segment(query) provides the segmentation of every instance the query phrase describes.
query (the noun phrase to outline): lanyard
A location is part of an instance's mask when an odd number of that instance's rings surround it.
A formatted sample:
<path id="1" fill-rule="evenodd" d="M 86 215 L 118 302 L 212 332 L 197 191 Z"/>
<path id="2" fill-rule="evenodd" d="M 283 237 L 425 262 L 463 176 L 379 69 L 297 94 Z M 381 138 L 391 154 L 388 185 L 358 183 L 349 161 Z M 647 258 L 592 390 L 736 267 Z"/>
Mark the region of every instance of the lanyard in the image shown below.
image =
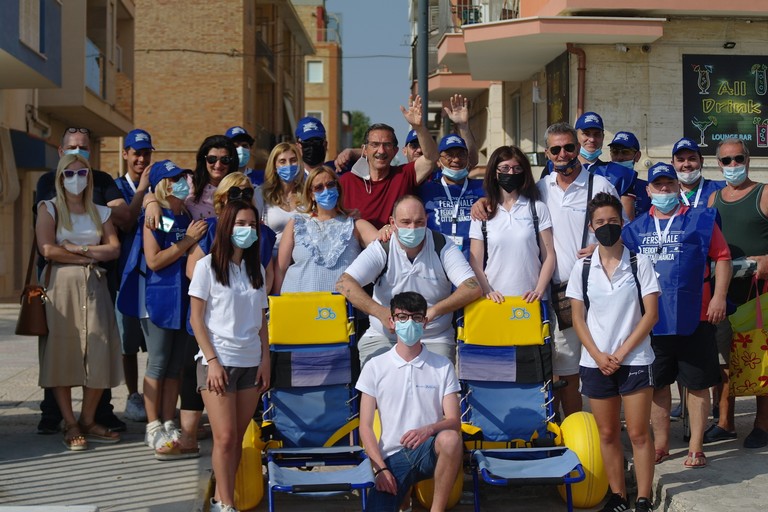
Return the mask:
<path id="1" fill-rule="evenodd" d="M 448 186 L 444 178 L 445 177 L 441 177 L 441 183 L 444 189 L 446 195 L 453 209 L 452 216 L 452 236 L 456 236 L 457 232 L 457 223 L 460 204 L 460 200 L 466 191 L 468 186 L 468 179 L 465 178 L 463 186 L 459 195 L 456 199 L 455 204 L 452 197 Z"/>
<path id="2" fill-rule="evenodd" d="M 669 220 L 663 232 L 661 231 L 660 226 L 659 220 L 654 214 L 654 220 L 656 232 L 658 239 L 659 246 L 657 250 L 657 254 L 661 252 L 662 248 L 676 216 L 680 215 L 680 208 L 678 207 L 675 213 Z"/>
<path id="3" fill-rule="evenodd" d="M 693 208 L 697 208 L 701 194 L 703 187 L 703 179 L 702 179 L 697 190 L 696 194 L 694 199 Z M 686 206 L 691 206 L 691 205 L 685 193 L 681 189 L 681 195 L 682 199 Z"/>
<path id="4" fill-rule="evenodd" d="M 126 175 L 126 181 L 129 186 L 133 192 L 135 194 L 137 190 L 136 187 L 136 186 L 132 181 L 130 177 L 131 176 Z"/>

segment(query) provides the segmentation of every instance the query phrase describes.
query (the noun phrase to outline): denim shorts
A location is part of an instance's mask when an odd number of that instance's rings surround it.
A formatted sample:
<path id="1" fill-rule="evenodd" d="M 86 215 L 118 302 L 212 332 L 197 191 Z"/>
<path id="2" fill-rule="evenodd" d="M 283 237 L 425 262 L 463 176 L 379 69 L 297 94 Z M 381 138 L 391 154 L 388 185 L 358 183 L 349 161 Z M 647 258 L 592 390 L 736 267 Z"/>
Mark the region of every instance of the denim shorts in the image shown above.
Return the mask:
<path id="1" fill-rule="evenodd" d="M 623 365 L 615 372 L 607 377 L 597 368 L 580 366 L 581 393 L 590 398 L 603 399 L 626 395 L 642 389 L 654 386 L 653 365 L 637 366 L 627 366 Z"/>
<path id="2" fill-rule="evenodd" d="M 405 496 L 407 491 L 416 483 L 433 477 L 437 461 L 437 456 L 434 448 L 435 436 L 432 436 L 415 449 L 404 448 L 385 459 L 385 464 L 396 479 L 398 492 L 397 496 L 384 492 L 380 492 L 374 487 L 369 491 L 367 509 L 372 512 L 384 512 L 397 511 Z"/>

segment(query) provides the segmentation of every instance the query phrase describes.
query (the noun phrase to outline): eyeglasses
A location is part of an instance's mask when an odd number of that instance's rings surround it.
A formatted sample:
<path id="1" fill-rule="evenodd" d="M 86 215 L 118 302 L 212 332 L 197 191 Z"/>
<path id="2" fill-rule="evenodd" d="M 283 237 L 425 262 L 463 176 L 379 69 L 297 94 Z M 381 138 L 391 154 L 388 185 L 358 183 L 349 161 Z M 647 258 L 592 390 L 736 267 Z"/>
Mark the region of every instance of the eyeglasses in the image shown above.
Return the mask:
<path id="1" fill-rule="evenodd" d="M 496 169 L 499 173 L 506 174 L 512 173 L 517 174 L 523 173 L 524 171 L 523 167 L 518 165 L 514 166 L 504 165 L 499 165 Z"/>
<path id="2" fill-rule="evenodd" d="M 337 181 L 328 181 L 327 183 L 315 185 L 311 188 L 314 193 L 322 193 L 325 189 L 329 190 L 336 189 L 338 185 Z"/>
<path id="3" fill-rule="evenodd" d="M 65 170 L 64 169 L 63 174 L 65 178 L 71 178 L 76 175 L 82 177 L 86 177 L 88 174 L 88 169 L 86 168 L 81 168 L 83 169 L 75 170 Z"/>
<path id="4" fill-rule="evenodd" d="M 568 153 L 572 153 L 575 151 L 576 145 L 571 143 L 560 146 L 553 146 L 549 148 L 549 152 L 553 155 L 557 155 L 564 149 Z"/>
<path id="5" fill-rule="evenodd" d="M 441 154 L 439 158 L 447 162 L 460 161 L 464 161 L 467 157 L 467 155 L 459 153 L 459 154 L 450 155 L 448 154 Z"/>
<path id="6" fill-rule="evenodd" d="M 610 148 L 611 155 L 615 155 L 625 157 L 632 157 L 636 154 L 637 150 L 630 148 Z"/>
<path id="7" fill-rule="evenodd" d="M 251 201 L 254 195 L 254 188 L 242 188 L 234 186 L 228 190 L 227 194 L 229 200 L 237 200 L 241 199 L 247 202 Z"/>
<path id="8" fill-rule="evenodd" d="M 234 161 L 234 158 L 227 156 L 218 157 L 214 155 L 207 155 L 205 158 L 206 162 L 211 165 L 215 165 L 218 160 L 224 165 L 228 165 Z"/>
<path id="9" fill-rule="evenodd" d="M 396 313 L 392 315 L 394 319 L 399 322 L 404 322 L 409 319 L 413 319 L 415 323 L 420 323 L 424 322 L 425 318 L 426 318 L 424 314 L 420 313 L 409 314 L 405 313 Z"/>
<path id="10" fill-rule="evenodd" d="M 69 127 L 66 129 L 66 133 L 78 133 L 90 134 L 90 132 L 88 128 L 76 127 Z"/>
<path id="11" fill-rule="evenodd" d="M 396 143 L 392 142 L 384 142 L 372 141 L 374 142 L 369 142 L 366 144 L 372 148 L 372 149 L 377 150 L 382 147 L 386 150 L 390 150 L 394 148 Z"/>
<path id="12" fill-rule="evenodd" d="M 728 166 L 734 161 L 738 164 L 742 164 L 746 161 L 746 157 L 742 154 L 743 155 L 737 155 L 733 157 L 729 157 L 727 156 L 719 159 L 723 166 Z"/>

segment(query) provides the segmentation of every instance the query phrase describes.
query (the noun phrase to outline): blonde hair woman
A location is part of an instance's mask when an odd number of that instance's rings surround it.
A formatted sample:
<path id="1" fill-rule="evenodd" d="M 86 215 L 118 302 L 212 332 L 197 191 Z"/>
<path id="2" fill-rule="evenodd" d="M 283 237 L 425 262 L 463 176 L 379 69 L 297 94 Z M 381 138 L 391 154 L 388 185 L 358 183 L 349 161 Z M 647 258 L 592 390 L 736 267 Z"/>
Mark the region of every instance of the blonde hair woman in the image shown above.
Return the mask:
<path id="1" fill-rule="evenodd" d="M 293 216 L 299 201 L 299 196 L 305 180 L 305 174 L 299 165 L 299 153 L 295 144 L 283 142 L 276 145 L 270 153 L 265 170 L 265 179 L 262 189 L 264 204 L 264 209 L 261 220 L 277 234 L 276 246 L 273 250 L 273 256 L 277 256 L 277 248 L 280 242 L 284 228 Z"/>

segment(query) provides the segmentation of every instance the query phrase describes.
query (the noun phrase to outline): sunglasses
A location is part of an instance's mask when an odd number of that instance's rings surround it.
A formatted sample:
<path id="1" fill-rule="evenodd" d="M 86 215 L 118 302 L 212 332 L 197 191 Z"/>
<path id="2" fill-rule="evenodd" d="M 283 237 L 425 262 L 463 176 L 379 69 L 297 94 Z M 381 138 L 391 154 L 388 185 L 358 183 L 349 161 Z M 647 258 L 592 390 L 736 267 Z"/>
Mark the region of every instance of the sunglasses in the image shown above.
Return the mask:
<path id="1" fill-rule="evenodd" d="M 251 201 L 254 195 L 254 188 L 241 188 L 236 186 L 232 186 L 228 191 L 228 200 L 237 200 L 241 199 L 247 202 Z"/>
<path id="2" fill-rule="evenodd" d="M 560 146 L 553 146 L 549 148 L 549 152 L 553 155 L 557 155 L 564 149 L 567 153 L 571 153 L 575 151 L 576 145 L 572 143 L 571 143 Z"/>
<path id="3" fill-rule="evenodd" d="M 631 148 L 611 148 L 609 152 L 613 155 L 619 155 L 625 157 L 633 157 L 636 153 L 637 151 Z"/>
<path id="4" fill-rule="evenodd" d="M 728 166 L 734 161 L 738 164 L 743 164 L 746 160 L 746 159 L 745 155 L 737 155 L 733 157 L 723 157 L 719 159 L 723 166 Z"/>
<path id="5" fill-rule="evenodd" d="M 218 157 L 214 155 L 208 155 L 204 158 L 206 162 L 211 165 L 215 165 L 219 161 L 224 165 L 228 165 L 235 160 L 233 157 L 227 156 Z"/>
<path id="6" fill-rule="evenodd" d="M 173 183 L 175 183 L 182 179 L 182 178 L 186 178 L 187 173 L 182 173 L 178 175 L 171 177 L 165 179 L 167 179 Z"/>
<path id="7" fill-rule="evenodd" d="M 65 170 L 64 169 L 63 174 L 65 178 L 71 178 L 76 175 L 82 177 L 86 177 L 88 174 L 88 169 L 86 168 L 81 168 L 83 169 L 75 170 Z"/>
<path id="8" fill-rule="evenodd" d="M 420 313 L 411 314 L 403 313 L 396 313 L 392 316 L 396 321 L 403 322 L 407 321 L 409 318 L 414 320 L 417 323 L 421 323 L 425 320 L 425 315 Z"/>
<path id="9" fill-rule="evenodd" d="M 90 134 L 90 133 L 89 129 L 85 128 L 77 127 L 69 127 L 66 129 L 66 133 L 78 133 Z"/>
<path id="10" fill-rule="evenodd" d="M 496 168 L 499 173 L 506 174 L 512 173 L 517 174 L 523 173 L 524 171 L 523 167 L 519 166 L 500 165 Z"/>
<path id="11" fill-rule="evenodd" d="M 319 184 L 314 186 L 312 186 L 312 191 L 316 193 L 322 193 L 324 189 L 332 190 L 330 189 L 335 189 L 338 187 L 338 183 L 335 181 L 330 181 L 323 184 Z"/>

